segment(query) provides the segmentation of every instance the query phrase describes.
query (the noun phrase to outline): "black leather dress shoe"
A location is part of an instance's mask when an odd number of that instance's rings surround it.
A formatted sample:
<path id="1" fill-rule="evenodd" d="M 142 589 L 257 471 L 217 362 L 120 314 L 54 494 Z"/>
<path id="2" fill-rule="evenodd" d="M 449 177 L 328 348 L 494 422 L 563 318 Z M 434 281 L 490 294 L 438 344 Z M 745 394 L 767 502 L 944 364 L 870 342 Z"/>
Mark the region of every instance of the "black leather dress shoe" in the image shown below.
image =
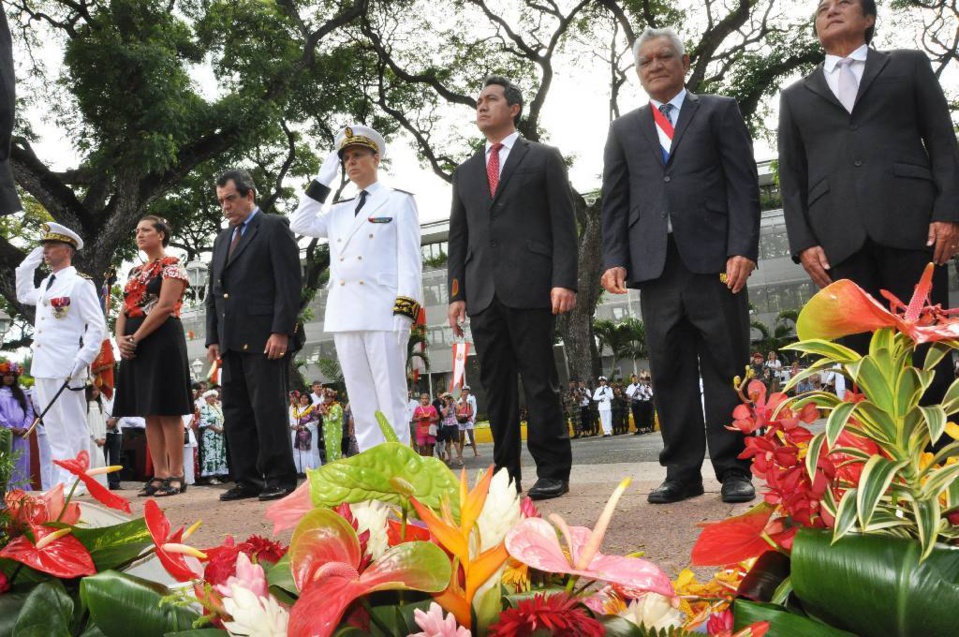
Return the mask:
<path id="1" fill-rule="evenodd" d="M 702 482 L 687 482 L 675 479 L 667 479 L 658 487 L 650 492 L 647 499 L 649 503 L 656 504 L 674 503 L 704 494 Z"/>
<path id="2" fill-rule="evenodd" d="M 543 478 L 539 478 L 533 486 L 528 492 L 528 496 L 533 500 L 540 500 L 553 498 L 561 496 L 569 491 L 569 486 L 568 481 L 556 479 Z"/>
<path id="3" fill-rule="evenodd" d="M 294 488 L 287 487 L 283 487 L 276 485 L 269 485 L 263 489 L 263 491 L 259 493 L 258 497 L 260 501 L 268 501 L 282 498 L 288 495 L 294 491 Z"/>
<path id="4" fill-rule="evenodd" d="M 244 499 L 254 498 L 258 497 L 259 493 L 258 491 L 252 490 L 239 485 L 231 488 L 220 495 L 220 501 L 232 501 Z"/>
<path id="5" fill-rule="evenodd" d="M 726 503 L 740 503 L 752 501 L 756 496 L 755 489 L 747 475 L 736 472 L 726 475 L 723 479 L 721 491 L 722 501 Z"/>

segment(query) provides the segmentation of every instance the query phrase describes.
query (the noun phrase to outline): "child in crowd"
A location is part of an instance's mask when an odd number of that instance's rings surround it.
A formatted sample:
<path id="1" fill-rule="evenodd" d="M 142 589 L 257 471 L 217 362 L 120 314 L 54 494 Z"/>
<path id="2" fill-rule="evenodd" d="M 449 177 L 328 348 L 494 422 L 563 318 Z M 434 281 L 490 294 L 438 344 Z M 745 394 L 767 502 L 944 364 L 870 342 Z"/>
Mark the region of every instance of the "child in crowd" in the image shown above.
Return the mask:
<path id="1" fill-rule="evenodd" d="M 430 404 L 429 395 L 423 392 L 420 397 L 420 405 L 414 410 L 413 419 L 416 424 L 416 441 L 421 455 L 426 456 L 433 456 L 433 451 L 436 441 L 437 427 L 439 416 L 435 408 Z"/>

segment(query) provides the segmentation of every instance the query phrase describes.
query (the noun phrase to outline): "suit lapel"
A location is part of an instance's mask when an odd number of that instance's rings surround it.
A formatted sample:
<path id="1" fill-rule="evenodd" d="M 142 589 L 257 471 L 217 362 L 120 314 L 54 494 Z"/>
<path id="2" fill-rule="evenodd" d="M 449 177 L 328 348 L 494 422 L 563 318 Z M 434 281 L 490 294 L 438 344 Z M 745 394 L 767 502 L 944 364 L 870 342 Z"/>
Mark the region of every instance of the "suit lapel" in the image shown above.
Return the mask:
<path id="1" fill-rule="evenodd" d="M 505 164 L 503 166 L 497 187 L 496 194 L 492 199 L 491 203 L 495 203 L 505 189 L 511 177 L 525 157 L 529 150 L 529 142 L 523 138 L 517 137 L 516 141 L 510 151 Z"/>
<path id="2" fill-rule="evenodd" d="M 641 107 L 636 111 L 638 123 L 640 129 L 646 137 L 652 150 L 659 161 L 660 165 L 664 163 L 663 154 L 663 148 L 660 143 L 652 110 L 651 104 L 647 103 L 647 105 Z"/>
<path id="3" fill-rule="evenodd" d="M 804 81 L 806 88 L 833 104 L 844 112 L 847 111 L 842 105 L 829 87 L 825 78 L 823 65 L 821 62 L 814 70 Z"/>
<path id="4" fill-rule="evenodd" d="M 683 135 L 687 129 L 691 120 L 694 118 L 698 110 L 700 103 L 698 96 L 687 91 L 685 99 L 679 113 L 679 117 L 674 129 L 674 135 L 671 143 L 669 157 L 666 164 L 672 161 Z"/>
<path id="5" fill-rule="evenodd" d="M 233 226 L 228 226 L 225 230 L 221 231 L 220 240 L 220 249 L 215 253 L 214 258 L 216 262 L 213 271 L 222 274 L 227 266 L 229 247 L 230 242 L 232 238 Z"/>
<path id="6" fill-rule="evenodd" d="M 855 102 L 857 105 L 868 88 L 885 67 L 889 60 L 888 55 L 872 49 L 868 49 L 863 75 L 860 82 Z"/>
<path id="7" fill-rule="evenodd" d="M 233 253 L 232 257 L 229 257 L 225 267 L 227 267 L 233 263 L 247 247 L 257 234 L 262 214 L 266 214 L 260 209 L 251 221 L 247 224 L 246 231 L 242 233 L 241 237 Z M 227 246 L 227 253 L 229 253 L 229 243 Z"/>

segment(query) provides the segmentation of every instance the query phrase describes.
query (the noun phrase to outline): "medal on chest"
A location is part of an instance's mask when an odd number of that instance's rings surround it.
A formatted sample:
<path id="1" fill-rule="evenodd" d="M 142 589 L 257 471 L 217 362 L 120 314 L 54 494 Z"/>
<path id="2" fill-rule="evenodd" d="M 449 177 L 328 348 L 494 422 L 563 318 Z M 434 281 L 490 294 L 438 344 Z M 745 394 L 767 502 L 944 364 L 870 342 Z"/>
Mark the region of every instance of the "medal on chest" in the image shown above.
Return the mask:
<path id="1" fill-rule="evenodd" d="M 54 318 L 61 319 L 66 317 L 70 304 L 70 297 L 57 297 L 49 299 L 49 303 L 53 310 L 53 314 Z"/>

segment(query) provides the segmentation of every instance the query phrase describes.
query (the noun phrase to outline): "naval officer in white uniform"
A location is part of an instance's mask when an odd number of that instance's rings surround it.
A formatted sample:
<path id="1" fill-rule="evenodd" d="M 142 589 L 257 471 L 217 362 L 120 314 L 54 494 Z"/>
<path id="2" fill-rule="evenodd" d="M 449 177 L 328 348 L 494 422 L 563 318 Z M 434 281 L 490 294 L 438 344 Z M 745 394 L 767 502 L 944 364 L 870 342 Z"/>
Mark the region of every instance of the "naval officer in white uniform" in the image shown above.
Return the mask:
<path id="1" fill-rule="evenodd" d="M 291 230 L 302 235 L 329 239 L 331 261 L 324 329 L 332 332 L 354 419 L 357 442 L 361 452 L 384 441 L 374 415 L 377 409 L 385 414 L 400 441 L 409 444 L 410 434 L 406 414 L 406 357 L 411 325 L 419 313 L 422 301 L 420 231 L 416 204 L 411 194 L 378 183 L 378 166 L 385 153 L 385 143 L 381 135 L 371 128 L 356 125 L 343 129 L 335 139 L 335 150 L 324 162 L 317 177 L 309 186 L 291 220 Z M 325 214 L 321 210 L 341 164 L 359 193 L 355 198 L 334 203 Z"/>
<path id="2" fill-rule="evenodd" d="M 43 419 L 53 460 L 75 458 L 81 450 L 89 450 L 89 432 L 87 428 L 85 389 L 88 367 L 98 354 L 105 331 L 104 318 L 93 282 L 71 265 L 74 252 L 83 248 L 83 241 L 75 232 L 59 224 L 45 224 L 41 245 L 34 249 L 16 269 L 17 298 L 22 303 L 36 306 L 31 373 L 36 380 L 35 389 L 40 410 L 47 408 L 65 381 L 70 378 L 69 388 L 61 393 Z M 53 465 L 51 488 L 59 482 L 68 487 L 76 480 L 70 473 Z M 34 274 L 41 262 L 45 262 L 52 272 L 36 288 Z"/>

